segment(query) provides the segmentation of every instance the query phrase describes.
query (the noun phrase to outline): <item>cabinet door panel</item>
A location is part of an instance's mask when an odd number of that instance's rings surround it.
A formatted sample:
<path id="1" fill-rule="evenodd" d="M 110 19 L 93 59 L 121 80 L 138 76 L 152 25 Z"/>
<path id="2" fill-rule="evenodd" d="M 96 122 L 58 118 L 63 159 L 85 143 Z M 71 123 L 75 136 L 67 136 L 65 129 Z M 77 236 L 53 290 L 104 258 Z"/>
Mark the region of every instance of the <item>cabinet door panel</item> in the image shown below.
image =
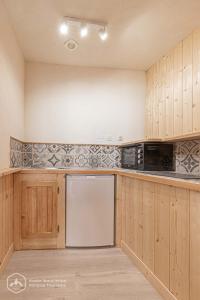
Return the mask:
<path id="1" fill-rule="evenodd" d="M 143 185 L 143 251 L 142 253 L 143 261 L 153 272 L 154 270 L 154 223 L 155 195 L 155 185 L 154 183 L 146 182 L 144 180 Z"/>
<path id="2" fill-rule="evenodd" d="M 56 237 L 57 233 L 57 186 L 56 182 L 42 182 L 38 183 L 24 182 L 23 181 L 22 186 L 22 238 L 28 239 L 35 238 Z"/>
<path id="3" fill-rule="evenodd" d="M 166 129 L 166 111 L 165 98 L 165 94 L 166 76 L 166 60 L 164 56 L 160 61 L 160 78 L 159 103 L 159 137 L 161 138 L 165 137 Z"/>
<path id="4" fill-rule="evenodd" d="M 175 295 L 178 300 L 189 300 L 189 191 L 184 189 L 172 188 L 171 192 L 170 211 L 170 288 L 171 292 Z"/>
<path id="5" fill-rule="evenodd" d="M 193 46 L 193 39 L 191 34 L 190 36 L 183 41 L 183 133 L 188 133 L 192 132 L 193 128 L 193 124 L 192 120 L 193 116 L 193 111 L 192 107 L 193 103 L 192 84 L 192 78 L 193 68 L 192 64 Z"/>
<path id="6" fill-rule="evenodd" d="M 173 73 L 173 77 L 174 93 L 173 97 L 174 101 L 174 136 L 179 135 L 181 135 L 183 130 L 183 87 L 182 89 L 183 83 L 183 65 L 182 52 L 183 48 L 182 46 L 182 42 L 178 44 L 178 45 L 174 50 L 174 56 Z"/>
<path id="7" fill-rule="evenodd" d="M 200 244 L 200 192 L 195 192 L 191 191 L 190 194 L 190 300 L 199 300 L 200 298 Z"/>
<path id="8" fill-rule="evenodd" d="M 122 215 L 122 231 L 121 229 L 122 240 L 125 241 L 126 239 L 126 177 L 124 176 L 122 176 L 122 182 L 121 180 L 122 185 L 121 190 L 121 199 Z"/>
<path id="9" fill-rule="evenodd" d="M 173 103 L 174 105 L 173 96 L 173 65 L 174 53 L 172 50 L 166 57 L 166 75 L 165 92 L 165 96 L 166 116 L 166 129 L 165 136 L 169 137 L 172 136 L 173 136 L 173 125 L 174 121 L 173 116 Z"/>
<path id="10" fill-rule="evenodd" d="M 143 245 L 142 247 L 143 239 L 143 215 L 142 208 L 143 204 L 142 197 L 142 181 L 138 180 L 135 180 L 134 185 L 134 191 L 133 206 L 134 214 L 133 218 L 133 222 L 134 246 L 134 251 L 137 256 L 141 259 L 142 259 L 142 251 Z"/>
<path id="11" fill-rule="evenodd" d="M 200 113 L 200 30 L 198 29 L 199 30 L 195 30 L 193 34 L 193 130 L 194 132 L 199 131 L 200 131 L 200 121 L 199 117 Z"/>
<path id="12" fill-rule="evenodd" d="M 133 210 L 132 192 L 133 188 L 134 182 L 134 180 L 130 178 L 126 177 L 126 214 L 126 231 L 125 242 L 130 248 L 133 241 L 133 230 L 132 223 L 133 225 L 132 219 L 133 221 L 133 214 L 132 216 Z"/>
<path id="13" fill-rule="evenodd" d="M 170 215 L 170 193 L 171 187 L 159 184 L 156 187 L 155 210 L 155 255 L 154 260 L 155 258 L 155 273 L 158 278 L 162 281 L 165 286 L 169 288 L 169 237 L 170 231 L 169 227 Z"/>

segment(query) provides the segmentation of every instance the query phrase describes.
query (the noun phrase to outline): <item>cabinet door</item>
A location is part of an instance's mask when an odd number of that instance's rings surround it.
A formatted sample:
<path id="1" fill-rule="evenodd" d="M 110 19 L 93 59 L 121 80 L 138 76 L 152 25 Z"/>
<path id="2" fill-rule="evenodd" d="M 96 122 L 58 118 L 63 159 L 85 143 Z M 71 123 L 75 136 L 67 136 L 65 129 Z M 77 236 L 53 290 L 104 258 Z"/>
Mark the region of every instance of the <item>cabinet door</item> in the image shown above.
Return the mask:
<path id="1" fill-rule="evenodd" d="M 200 113 L 200 30 L 198 29 L 193 32 L 193 132 L 196 132 L 200 131 L 200 121 L 199 117 Z"/>
<path id="2" fill-rule="evenodd" d="M 189 300 L 189 191 L 185 189 L 173 188 L 171 190 L 170 213 L 170 291 L 175 295 L 178 300 Z"/>
<path id="3" fill-rule="evenodd" d="M 174 130 L 174 136 L 179 135 L 181 135 L 183 130 L 183 87 L 182 89 L 183 83 L 183 57 L 182 59 L 183 53 L 183 46 L 181 41 L 174 50 L 174 54 L 173 75 L 173 92 L 174 108 L 173 106 L 174 114 L 174 127 L 173 132 Z"/>
<path id="4" fill-rule="evenodd" d="M 169 287 L 169 250 L 170 230 L 170 195 L 171 187 L 161 184 L 156 185 L 155 214 L 155 274 L 163 283 L 168 289 Z"/>
<path id="5" fill-rule="evenodd" d="M 190 194 L 190 299 L 193 300 L 199 300 L 200 298 L 200 244 L 200 193 L 198 192 L 191 191 Z"/>
<path id="6" fill-rule="evenodd" d="M 21 235 L 22 241 L 27 240 L 27 247 L 31 242 L 37 241 L 37 245 L 33 246 L 33 248 L 42 247 L 43 240 L 46 240 L 47 246 L 48 248 L 48 243 L 47 241 L 57 237 L 58 232 L 57 219 L 57 182 L 52 181 L 44 182 L 43 181 L 39 182 L 23 181 L 22 184 L 21 210 Z M 26 246 L 22 247 L 26 249 Z"/>
<path id="7" fill-rule="evenodd" d="M 143 204 L 143 251 L 142 258 L 144 263 L 148 266 L 151 271 L 154 271 L 154 220 L 155 200 L 155 184 L 150 182 L 145 182 L 144 180 L 143 185 L 143 200 L 142 198 Z"/>
<path id="8" fill-rule="evenodd" d="M 193 38 L 191 34 L 190 36 L 186 38 L 183 42 L 183 133 L 188 133 L 192 132 L 193 128 L 193 111 L 192 107 L 193 103 L 192 86 L 192 80 L 193 56 L 193 52 L 192 48 L 193 44 Z"/>

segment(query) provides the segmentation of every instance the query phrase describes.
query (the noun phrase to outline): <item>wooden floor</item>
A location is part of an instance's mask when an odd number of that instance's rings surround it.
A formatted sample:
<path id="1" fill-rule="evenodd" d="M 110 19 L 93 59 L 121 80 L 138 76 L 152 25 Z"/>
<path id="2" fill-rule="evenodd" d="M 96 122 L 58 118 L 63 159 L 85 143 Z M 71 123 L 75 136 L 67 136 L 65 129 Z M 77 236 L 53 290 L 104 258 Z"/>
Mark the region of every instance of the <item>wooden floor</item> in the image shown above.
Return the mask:
<path id="1" fill-rule="evenodd" d="M 162 299 L 141 273 L 137 270 L 129 259 L 120 249 L 114 248 L 108 249 L 97 249 L 63 250 L 25 251 L 15 252 L 9 264 L 1 277 L 0 284 L 0 299 L 5 300 L 33 300 L 103 300 L 160 300 Z M 28 286 L 26 290 L 17 295 L 11 293 L 6 287 L 6 279 L 10 274 L 18 272 L 26 276 Z M 36 283 L 41 286 L 36 288 Z"/>

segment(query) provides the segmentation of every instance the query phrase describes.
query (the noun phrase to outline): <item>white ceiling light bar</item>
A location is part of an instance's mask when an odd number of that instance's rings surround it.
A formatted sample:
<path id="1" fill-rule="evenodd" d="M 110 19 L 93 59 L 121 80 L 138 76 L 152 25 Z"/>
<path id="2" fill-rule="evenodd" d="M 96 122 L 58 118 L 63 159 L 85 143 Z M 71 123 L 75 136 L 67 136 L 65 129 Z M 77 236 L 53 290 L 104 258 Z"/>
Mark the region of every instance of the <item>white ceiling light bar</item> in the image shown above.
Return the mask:
<path id="1" fill-rule="evenodd" d="M 99 22 L 91 20 L 89 20 L 78 18 L 65 16 L 63 19 L 63 22 L 60 27 L 60 32 L 63 34 L 67 34 L 69 30 L 70 25 L 75 26 L 73 25 L 79 26 L 80 30 L 80 36 L 83 38 L 88 36 L 90 27 L 96 28 L 97 31 L 101 40 L 104 41 L 108 38 L 107 23 L 103 22 Z M 66 31 L 67 33 L 64 32 Z"/>

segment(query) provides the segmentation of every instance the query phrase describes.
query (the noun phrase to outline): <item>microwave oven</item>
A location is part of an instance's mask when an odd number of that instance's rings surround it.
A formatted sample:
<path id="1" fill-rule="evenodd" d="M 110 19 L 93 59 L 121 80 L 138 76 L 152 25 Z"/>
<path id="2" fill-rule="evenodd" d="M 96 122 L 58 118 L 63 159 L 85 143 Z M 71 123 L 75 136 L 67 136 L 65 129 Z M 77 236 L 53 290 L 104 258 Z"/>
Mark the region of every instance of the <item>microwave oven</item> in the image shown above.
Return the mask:
<path id="1" fill-rule="evenodd" d="M 174 171 L 173 147 L 173 143 L 153 143 L 147 142 L 143 143 L 127 146 L 122 147 L 121 154 L 121 160 L 122 168 L 130 169 L 134 169 L 146 171 Z"/>

